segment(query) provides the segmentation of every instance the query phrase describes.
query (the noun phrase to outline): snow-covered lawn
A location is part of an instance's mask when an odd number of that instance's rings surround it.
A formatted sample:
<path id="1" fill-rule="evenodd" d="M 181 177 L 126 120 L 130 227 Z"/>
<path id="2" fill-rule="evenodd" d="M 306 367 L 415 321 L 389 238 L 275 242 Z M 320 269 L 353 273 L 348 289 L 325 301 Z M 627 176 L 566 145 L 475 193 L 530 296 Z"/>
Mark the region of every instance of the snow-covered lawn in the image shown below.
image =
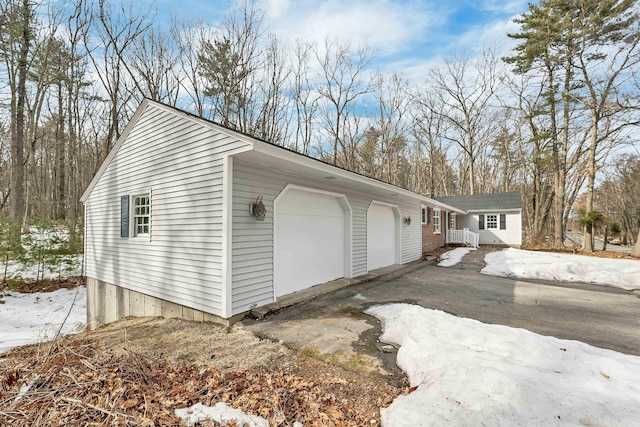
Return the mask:
<path id="1" fill-rule="evenodd" d="M 25 345 L 53 339 L 62 325 L 61 333 L 66 334 L 80 331 L 84 328 L 86 321 L 86 288 L 82 286 L 75 289 L 60 289 L 54 292 L 42 293 L 28 293 L 6 292 L 2 294 L 4 303 L 0 304 L 0 353 L 6 352 L 12 348 Z"/>
<path id="2" fill-rule="evenodd" d="M 449 267 L 454 265 L 460 262 L 465 255 L 469 253 L 472 249 L 460 247 L 462 248 L 457 248 L 452 250 L 445 253 L 440 256 L 441 261 L 437 266 L 445 267 Z"/>
<path id="3" fill-rule="evenodd" d="M 0 263 L 0 279 L 20 278 L 25 279 L 57 279 L 72 276 L 78 276 L 82 274 L 83 254 L 75 254 L 63 255 L 62 250 L 68 248 L 69 230 L 65 227 L 48 224 L 44 227 L 32 226 L 29 233 L 23 234 L 21 240 L 22 250 L 18 252 L 7 250 L 6 255 L 10 255 L 9 259 L 5 261 L 4 256 Z"/>
<path id="4" fill-rule="evenodd" d="M 501 251 L 489 253 L 485 257 L 486 267 L 480 271 L 484 274 L 497 276 L 589 283 L 616 287 L 629 290 L 640 289 L 640 261 L 634 260 L 613 259 L 567 254 L 522 250 L 510 248 Z"/>
<path id="5" fill-rule="evenodd" d="M 28 265 L 15 261 L 10 260 L 6 263 L 0 263 L 0 280 L 4 275 L 6 267 L 6 278 L 36 279 L 39 275 L 39 279 L 56 279 L 82 275 L 82 254 L 77 255 L 70 255 L 60 256 L 57 265 L 39 265 L 35 263 Z"/>
<path id="6" fill-rule="evenodd" d="M 563 340 L 505 326 L 484 324 L 475 320 L 457 317 L 438 311 L 407 304 L 392 304 L 371 307 L 365 312 L 380 319 L 383 325 L 381 341 L 401 345 L 397 357 L 398 365 L 408 376 L 411 387 L 418 387 L 412 393 L 400 396 L 388 407 L 381 410 L 382 425 L 396 427 L 437 426 L 441 425 L 472 426 L 484 425 L 503 426 L 595 425 L 618 426 L 638 425 L 640 421 L 640 358 L 590 346 L 581 342 Z"/>

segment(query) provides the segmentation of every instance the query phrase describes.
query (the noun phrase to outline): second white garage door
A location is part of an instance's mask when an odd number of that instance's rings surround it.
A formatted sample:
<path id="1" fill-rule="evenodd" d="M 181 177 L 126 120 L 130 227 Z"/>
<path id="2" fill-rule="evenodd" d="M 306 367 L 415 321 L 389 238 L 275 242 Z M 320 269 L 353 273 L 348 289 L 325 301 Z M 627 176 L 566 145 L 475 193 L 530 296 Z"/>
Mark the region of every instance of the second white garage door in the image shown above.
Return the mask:
<path id="1" fill-rule="evenodd" d="M 385 205 L 374 203 L 369 208 L 367 212 L 367 270 L 371 270 L 391 265 L 396 263 L 396 218 L 392 207 Z"/>
<path id="2" fill-rule="evenodd" d="M 318 284 L 344 277 L 345 273 L 345 212 L 338 198 L 330 195 L 296 189 L 288 189 L 277 199 L 275 207 L 274 266 L 275 279 L 274 284 L 276 298 Z"/>

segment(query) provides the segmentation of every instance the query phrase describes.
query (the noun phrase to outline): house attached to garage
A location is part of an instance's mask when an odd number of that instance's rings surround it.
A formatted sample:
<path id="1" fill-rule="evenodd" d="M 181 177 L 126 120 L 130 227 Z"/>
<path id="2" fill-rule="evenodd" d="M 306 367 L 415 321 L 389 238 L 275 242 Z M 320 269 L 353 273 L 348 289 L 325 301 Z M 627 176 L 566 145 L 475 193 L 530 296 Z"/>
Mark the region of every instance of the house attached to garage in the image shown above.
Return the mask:
<path id="1" fill-rule="evenodd" d="M 451 212 L 447 214 L 449 219 L 449 230 L 446 237 L 447 242 L 453 241 L 459 229 L 466 230 L 479 235 L 479 244 L 492 245 L 505 245 L 517 247 L 522 246 L 522 197 L 520 192 L 507 192 L 503 193 L 449 196 L 436 198 L 438 201 L 465 211 L 467 215 L 461 215 Z"/>
<path id="2" fill-rule="evenodd" d="M 229 319 L 288 294 L 339 278 L 359 276 L 377 268 L 414 261 L 422 257 L 421 215 L 425 207 L 463 213 L 445 204 L 389 184 L 356 174 L 226 128 L 183 111 L 149 100 L 144 100 L 82 197 L 85 208 L 85 262 L 88 292 L 88 323 L 94 327 L 128 316 L 157 315 L 198 320 Z"/>

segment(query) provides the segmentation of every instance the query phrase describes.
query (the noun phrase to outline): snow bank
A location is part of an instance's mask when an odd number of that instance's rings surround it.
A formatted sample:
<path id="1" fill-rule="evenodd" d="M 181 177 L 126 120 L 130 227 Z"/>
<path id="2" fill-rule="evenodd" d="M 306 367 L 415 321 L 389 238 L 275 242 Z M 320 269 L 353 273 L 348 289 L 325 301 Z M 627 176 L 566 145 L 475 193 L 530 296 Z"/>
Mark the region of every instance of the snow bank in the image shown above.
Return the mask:
<path id="1" fill-rule="evenodd" d="M 543 336 L 524 330 L 498 325 L 490 325 L 409 304 L 391 304 L 371 307 L 365 312 L 380 319 L 383 325 L 381 341 L 401 345 L 397 357 L 398 366 L 408 375 L 411 386 L 418 386 L 413 393 L 400 396 L 386 409 L 381 409 L 382 423 L 386 427 L 451 425 L 464 426 L 491 425 L 636 425 L 640 419 L 640 358 L 590 346 L 583 343 Z"/>
<path id="2" fill-rule="evenodd" d="M 437 266 L 445 267 L 449 267 L 454 265 L 460 262 L 465 255 L 469 253 L 472 250 L 468 248 L 461 248 L 463 247 L 446 252 L 440 256 L 441 261 Z"/>
<path id="3" fill-rule="evenodd" d="M 56 291 L 47 293 L 33 293 L 27 294 L 12 292 L 2 293 L 4 303 L 0 305 L 0 354 L 16 347 L 53 339 L 63 323 L 68 313 L 69 315 L 61 331 L 64 334 L 79 332 L 84 328 L 86 320 L 86 288 L 82 286 L 74 289 L 60 289 Z"/>
<path id="4" fill-rule="evenodd" d="M 206 420 L 212 420 L 221 424 L 226 425 L 232 421 L 235 421 L 236 425 L 254 427 L 269 427 L 269 422 L 265 419 L 258 416 L 248 415 L 241 410 L 234 408 L 223 402 L 218 402 L 212 407 L 207 406 L 200 403 L 195 404 L 191 407 L 175 410 L 176 416 L 182 419 L 185 424 L 190 425 Z"/>
<path id="5" fill-rule="evenodd" d="M 481 270 L 482 274 L 497 276 L 589 283 L 612 286 L 628 290 L 640 289 L 640 261 L 602 258 L 568 254 L 520 250 L 510 248 L 502 251 L 490 253 L 485 256 L 486 267 Z"/>

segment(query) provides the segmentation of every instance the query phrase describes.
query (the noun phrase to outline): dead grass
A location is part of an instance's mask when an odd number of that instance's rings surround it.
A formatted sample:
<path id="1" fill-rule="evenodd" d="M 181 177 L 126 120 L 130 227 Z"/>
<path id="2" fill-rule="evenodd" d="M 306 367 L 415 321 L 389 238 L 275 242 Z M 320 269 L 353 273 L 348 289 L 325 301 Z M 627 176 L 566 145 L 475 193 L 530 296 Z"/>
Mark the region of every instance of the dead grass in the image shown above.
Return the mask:
<path id="1" fill-rule="evenodd" d="M 37 280 L 23 279 L 10 279 L 0 282 L 0 291 L 9 291 L 25 293 L 46 292 L 50 292 L 64 288 L 74 288 L 78 286 L 86 284 L 85 277 L 79 276 L 75 276 L 62 279 L 46 279 L 35 281 Z"/>
<path id="2" fill-rule="evenodd" d="M 288 349 L 278 343 L 259 339 L 241 327 L 229 329 L 212 324 L 187 322 L 175 319 L 143 319 L 125 320 L 91 332 L 61 339 L 54 343 L 18 348 L 4 355 L 0 362 L 0 425 L 32 426 L 39 425 L 177 425 L 180 420 L 174 416 L 174 409 L 190 406 L 198 402 L 209 405 L 222 401 L 247 412 L 267 418 L 272 426 L 290 426 L 295 421 L 303 422 L 305 426 L 347 426 L 380 425 L 379 408 L 386 406 L 403 390 L 388 383 L 378 376 L 369 376 L 343 368 L 329 360 L 323 360 Z"/>

